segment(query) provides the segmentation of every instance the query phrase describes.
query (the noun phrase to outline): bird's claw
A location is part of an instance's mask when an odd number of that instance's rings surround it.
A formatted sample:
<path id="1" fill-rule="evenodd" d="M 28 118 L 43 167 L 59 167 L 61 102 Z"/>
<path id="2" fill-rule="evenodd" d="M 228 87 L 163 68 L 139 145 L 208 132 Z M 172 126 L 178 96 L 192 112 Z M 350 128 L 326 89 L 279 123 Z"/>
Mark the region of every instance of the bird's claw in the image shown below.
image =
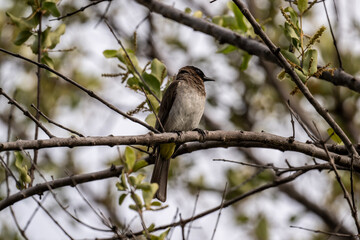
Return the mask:
<path id="1" fill-rule="evenodd" d="M 206 130 L 200 129 L 201 128 L 196 128 L 192 130 L 195 131 L 196 131 L 202 136 L 200 141 L 203 142 L 204 142 L 205 138 L 207 134 Z"/>

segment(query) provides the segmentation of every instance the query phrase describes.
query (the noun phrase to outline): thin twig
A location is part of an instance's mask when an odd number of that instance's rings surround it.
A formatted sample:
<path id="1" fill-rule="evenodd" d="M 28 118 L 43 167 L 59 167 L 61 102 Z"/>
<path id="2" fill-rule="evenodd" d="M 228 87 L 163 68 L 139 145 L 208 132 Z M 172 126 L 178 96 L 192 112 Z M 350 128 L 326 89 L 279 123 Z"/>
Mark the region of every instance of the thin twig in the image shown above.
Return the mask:
<path id="1" fill-rule="evenodd" d="M 341 58 L 337 44 L 337 43 L 333 30 L 328 13 L 325 1 L 323 1 L 323 4 L 326 15 L 330 30 L 333 41 L 334 46 L 337 54 L 337 58 L 339 63 L 339 68 L 342 69 L 343 69 L 342 65 L 342 61 Z"/>
<path id="2" fill-rule="evenodd" d="M 191 218 L 193 218 L 195 214 L 196 210 L 199 197 L 199 191 L 196 196 L 194 205 L 192 214 Z M 188 227 L 188 230 L 186 239 L 188 240 L 190 235 L 190 232 L 193 221 L 190 221 L 190 223 Z M 185 227 L 185 224 L 184 225 Z"/>
<path id="3" fill-rule="evenodd" d="M 28 62 L 47 70 L 48 71 L 58 76 L 67 82 L 73 85 L 86 93 L 91 97 L 99 101 L 112 110 L 118 113 L 124 117 L 130 120 L 143 126 L 153 132 L 159 133 L 159 131 L 154 128 L 146 123 L 125 113 L 114 106 L 102 98 L 94 92 L 90 90 L 89 90 L 78 83 L 60 73 L 55 70 L 44 64 L 37 63 L 37 62 L 23 56 L 19 54 L 13 53 L 4 49 L 0 48 L 0 51 L 10 55 Z"/>
<path id="4" fill-rule="evenodd" d="M 326 232 L 328 231 L 315 230 L 307 228 L 296 226 L 291 225 L 290 227 L 293 228 L 295 228 L 307 231 L 311 231 L 311 232 L 324 234 L 332 236 L 343 237 L 350 237 L 348 238 L 356 237 L 356 235 L 344 234 L 340 233 Z"/>
<path id="5" fill-rule="evenodd" d="M 226 197 L 228 183 L 226 182 L 222 197 L 221 204 L 218 215 L 215 226 L 213 232 L 211 239 L 212 240 L 214 239 L 216 230 L 220 219 L 222 208 L 223 210 L 223 205 L 225 201 L 225 195 Z"/>
<path id="6" fill-rule="evenodd" d="M 0 95 L 2 95 L 6 98 L 8 99 L 10 104 L 14 104 L 19 110 L 23 112 L 23 114 L 29 118 L 38 126 L 50 137 L 48 138 L 54 138 L 55 136 L 50 133 L 42 124 L 42 123 L 35 118 L 30 112 L 26 110 L 14 99 L 13 99 L 8 95 L 4 92 L 2 88 L 0 88 Z"/>
<path id="7" fill-rule="evenodd" d="M 85 10 L 86 9 L 94 5 L 96 5 L 102 2 L 109 1 L 111 2 L 113 0 L 98 0 L 100 1 L 95 1 L 73 12 L 69 13 L 66 14 L 66 15 L 58 17 L 58 18 L 51 19 L 48 21 L 52 21 L 64 19 L 64 18 L 69 17 L 78 13 Z"/>
<path id="8" fill-rule="evenodd" d="M 61 128 L 77 135 L 81 137 L 84 137 L 84 135 L 76 131 L 66 127 L 52 120 L 39 110 L 37 107 L 32 104 L 31 103 L 31 107 L 33 107 L 37 112 L 38 113 L 48 121 L 48 122 L 53 124 Z"/>
<path id="9" fill-rule="evenodd" d="M 161 101 L 151 89 L 146 82 L 142 76 L 138 71 L 132 61 L 129 55 L 128 54 L 126 49 L 119 38 L 118 38 L 113 29 L 110 25 L 108 21 L 104 21 L 107 25 L 112 34 L 117 41 L 119 45 L 120 45 L 126 56 L 126 57 L 130 63 L 136 74 L 142 82 L 147 88 L 151 95 L 154 96 L 156 100 L 160 103 Z M 155 110 L 155 109 L 147 95 L 147 94 L 144 88 L 140 85 L 140 87 L 144 94 L 148 102 L 152 112 L 153 112 L 161 129 L 163 133 L 165 130 L 159 118 L 158 119 L 158 115 Z"/>
<path id="10" fill-rule="evenodd" d="M 50 218 L 62 231 L 63 233 L 71 239 L 74 239 L 71 236 L 61 225 L 51 214 L 35 197 L 32 197 L 32 198 L 41 208 Z"/>

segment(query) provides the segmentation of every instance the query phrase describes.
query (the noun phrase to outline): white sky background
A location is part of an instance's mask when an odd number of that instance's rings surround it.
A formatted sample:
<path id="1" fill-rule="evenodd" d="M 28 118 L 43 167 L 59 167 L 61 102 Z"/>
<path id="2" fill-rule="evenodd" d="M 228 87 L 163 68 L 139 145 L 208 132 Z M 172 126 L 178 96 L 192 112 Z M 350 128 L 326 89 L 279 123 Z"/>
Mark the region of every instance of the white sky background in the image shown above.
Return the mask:
<path id="1" fill-rule="evenodd" d="M 146 133 L 146 129 L 128 121 L 89 97 L 86 101 L 82 100 L 80 108 L 76 112 L 66 108 L 60 109 L 56 121 L 90 135 L 132 135 Z M 76 46 L 83 55 L 79 60 L 79 68 L 86 72 L 99 76 L 103 73 L 115 71 L 116 62 L 104 58 L 102 52 L 106 49 L 119 49 L 118 44 L 106 27 L 102 24 L 96 28 L 94 26 L 98 19 L 95 19 L 84 27 L 74 26 L 67 29 L 65 34 L 61 39 L 60 49 L 73 48 L 74 39 L 82 39 L 81 46 Z M 205 65 L 200 66 L 206 74 L 216 79 L 218 82 L 207 84 L 207 90 L 209 94 L 217 94 L 222 104 L 231 104 L 237 97 L 231 89 L 231 85 L 222 83 L 230 83 L 233 79 L 239 77 L 230 69 L 225 69 L 225 64 L 221 63 L 223 57 L 216 53 L 216 47 L 211 44 L 211 38 L 186 27 L 178 27 L 182 30 L 181 39 L 184 43 L 191 41 L 191 54 L 207 57 L 211 61 L 211 66 Z M 255 215 L 264 210 L 269 219 L 274 220 L 270 224 L 275 227 L 271 234 L 271 240 L 286 240 L 281 236 L 288 236 L 292 233 L 293 239 L 309 239 L 310 233 L 295 229 L 290 229 L 287 223 L 287 218 L 293 214 L 302 211 L 301 207 L 283 195 L 277 196 L 270 190 L 246 201 L 244 212 Z M 212 161 L 213 158 L 223 158 L 241 161 L 241 157 L 231 150 L 216 149 L 206 152 L 209 154 L 196 153 L 185 155 L 182 161 L 196 161 L 197 167 L 188 173 L 186 177 L 196 178 L 201 172 L 210 183 L 217 187 L 225 185 L 225 178 L 217 178 L 225 168 L 232 167 L 228 164 Z M 169 223 L 179 207 L 184 219 L 191 216 L 195 198 L 181 191 L 181 182 L 177 181 L 176 189 L 169 188 L 167 203 L 171 206 L 160 213 L 145 213 L 146 223 L 154 222 L 158 225 Z M 348 24 L 353 17 L 359 19 L 360 0 L 348 0 L 346 1 L 336 1 L 338 7 L 341 27 L 338 41 L 340 49 L 346 49 L 350 46 L 353 51 L 360 51 L 360 44 L 352 41 L 355 33 Z M 99 94 L 124 111 L 132 109 L 142 100 L 142 96 L 134 94 L 114 79 L 101 78 L 105 82 L 103 90 Z M 94 171 L 105 168 L 103 160 L 109 159 L 103 155 L 117 156 L 116 148 L 99 147 L 97 148 L 81 148 L 76 151 L 76 163 L 86 172 Z M 118 9 L 118 23 L 126 33 L 132 34 L 136 26 L 145 16 L 145 11 L 139 11 L 140 7 L 132 1 L 120 1 L 112 3 L 113 8 L 119 4 L 123 7 Z M 31 239 L 64 239 L 65 237 L 49 218 L 39 211 L 27 233 Z M 232 211 L 230 207 L 223 209 L 215 239 L 246 239 L 248 227 L 240 227 L 232 222 Z M 302 177 L 302 183 L 298 186 L 307 196 L 319 199 L 327 190 L 323 175 L 315 172 Z M 210 239 L 218 212 L 195 222 L 189 239 Z M 259 123 L 259 131 L 264 130 L 286 136 L 291 135 L 291 126 L 289 120 L 285 119 L 282 123 L 273 118 L 265 118 L 263 124 Z M 72 223 L 63 213 L 55 216 L 75 238 L 91 238 L 105 236 L 83 228 L 72 229 Z M 188 65 L 185 58 L 176 53 L 170 52 L 166 48 L 161 52 L 171 73 L 174 74 L 181 66 Z M 255 149 L 255 154 L 266 158 L 270 162 L 282 164 L 285 158 L 297 163 L 306 159 L 292 159 L 293 155 L 289 153 L 284 154 L 277 151 L 261 150 Z M 24 225 L 35 206 L 34 200 L 29 199 L 16 204 L 14 208 L 20 219 L 20 225 Z M 221 199 L 213 194 L 200 192 L 196 213 L 218 205 Z M 300 219 L 295 225 L 313 228 L 322 228 L 318 225 L 319 219 L 309 215 Z M 207 106 L 207 110 L 215 120 L 227 119 L 227 112 Z M 115 208 L 128 223 L 134 215 L 127 207 L 128 200 L 123 207 Z M 113 179 L 89 184 L 91 191 L 96 194 L 104 194 L 102 186 L 106 181 L 117 181 Z M 13 73 L 14 66 L 0 66 L 1 71 L 0 76 L 2 81 L 9 78 Z M 227 1 L 219 0 L 211 5 L 210 12 L 216 16 L 218 10 L 223 8 Z M 328 27 L 322 7 L 318 6 L 314 10 L 318 11 L 317 16 L 319 24 Z M 157 16 L 157 22 L 164 24 L 164 31 L 171 31 L 175 23 Z M 65 193 L 73 198 L 74 207 L 81 199 L 74 189 L 68 189 Z M 182 10 L 186 7 L 185 3 L 178 1 L 165 1 Z M 86 218 L 86 222 L 101 225 L 91 212 Z M 61 148 L 50 152 L 56 160 L 64 154 Z M 331 1 L 327 1 L 329 13 L 333 24 L 335 20 Z M 344 222 L 352 226 L 351 217 L 344 208 Z M 0 213 L 0 219 L 10 219 L 9 210 Z M 176 228 L 172 239 L 181 239 L 180 228 Z M 68 136 L 68 134 L 55 128 L 50 128 L 59 136 Z M 10 90 L 14 82 L 8 81 L 2 87 L 6 90 Z M 301 141 L 307 137 L 298 129 L 297 136 Z M 134 230 L 141 229 L 137 218 L 133 224 Z M 306 191 L 308 184 L 317 186 L 310 192 Z M 53 201 L 47 201 L 45 207 L 56 206 Z M 138 33 L 138 38 L 145 34 L 140 26 Z M 89 1 L 79 1 L 79 7 L 86 5 Z M 104 9 L 107 3 L 102 3 L 96 7 Z M 0 111 L 5 110 L 1 106 L 5 101 L 0 98 Z M 247 71 L 256 73 L 256 69 L 250 67 Z M 146 114 L 140 114 L 136 116 L 143 120 Z M 20 72 L 15 79 L 20 79 L 24 76 Z M 206 6 L 209 1 L 201 1 L 202 5 Z M 231 125 L 223 123 L 231 131 Z M 59 71 L 66 74 L 66 68 Z M 116 200 L 121 193 L 116 192 Z M 14 226 L 12 220 L 7 223 Z M 221 92 L 230 93 L 222 96 Z M 0 141 L 5 140 L 0 134 Z M 271 153 L 272 159 L 267 158 Z M 73 119 L 80 119 L 74 123 Z M 262 4 L 267 1 L 258 1 Z M 41 137 L 46 138 L 42 133 Z M 48 196 L 48 200 L 53 197 Z M 271 200 L 276 197 L 275 201 Z"/>

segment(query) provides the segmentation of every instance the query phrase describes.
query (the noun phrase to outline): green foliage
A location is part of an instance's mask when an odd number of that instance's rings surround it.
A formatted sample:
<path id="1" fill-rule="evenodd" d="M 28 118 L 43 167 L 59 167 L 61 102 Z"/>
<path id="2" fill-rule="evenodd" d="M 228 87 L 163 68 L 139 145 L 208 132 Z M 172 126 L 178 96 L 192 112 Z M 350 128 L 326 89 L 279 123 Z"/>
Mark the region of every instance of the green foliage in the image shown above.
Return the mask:
<path id="1" fill-rule="evenodd" d="M 28 173 L 28 170 L 30 166 L 30 162 L 25 159 L 21 152 L 14 152 L 15 160 L 15 166 L 17 171 L 19 175 L 19 181 L 20 186 L 16 186 L 20 189 L 26 188 L 26 185 L 31 182 L 31 179 Z"/>
<path id="2" fill-rule="evenodd" d="M 329 136 L 335 143 L 343 145 L 343 143 L 340 137 L 336 134 L 332 128 L 328 128 L 327 131 L 327 132 Z"/>
<path id="3" fill-rule="evenodd" d="M 259 216 L 257 225 L 255 227 L 254 232 L 257 240 L 268 240 L 269 238 L 269 225 L 267 219 L 263 216 Z"/>
<path id="4" fill-rule="evenodd" d="M 327 71 L 333 71 L 330 69 L 317 69 L 318 61 L 318 54 L 317 50 L 313 48 L 315 43 L 320 41 L 318 40 L 325 31 L 325 27 L 320 27 L 312 37 L 308 37 L 303 33 L 302 26 L 302 21 L 303 15 L 306 11 L 312 7 L 312 5 L 308 6 L 308 1 L 297 1 L 297 5 L 300 12 L 298 14 L 292 7 L 288 7 L 284 9 L 281 9 L 282 14 L 286 20 L 283 27 L 283 31 L 285 35 L 290 41 L 290 49 L 294 49 L 296 52 L 285 50 L 287 49 L 281 49 L 281 52 L 283 55 L 293 67 L 296 73 L 305 84 L 309 78 L 319 76 L 322 72 Z M 277 77 L 281 80 L 286 79 L 290 79 L 289 75 L 282 71 Z"/>

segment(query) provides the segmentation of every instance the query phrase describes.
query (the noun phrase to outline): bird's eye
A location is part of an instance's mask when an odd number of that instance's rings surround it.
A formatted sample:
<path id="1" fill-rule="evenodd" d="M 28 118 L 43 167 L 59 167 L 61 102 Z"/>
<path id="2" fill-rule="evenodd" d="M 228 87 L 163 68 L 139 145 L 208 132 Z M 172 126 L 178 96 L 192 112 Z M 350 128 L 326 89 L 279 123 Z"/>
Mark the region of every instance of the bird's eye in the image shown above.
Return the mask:
<path id="1" fill-rule="evenodd" d="M 195 69 L 196 73 L 202 78 L 205 76 L 203 72 L 199 69 Z"/>

